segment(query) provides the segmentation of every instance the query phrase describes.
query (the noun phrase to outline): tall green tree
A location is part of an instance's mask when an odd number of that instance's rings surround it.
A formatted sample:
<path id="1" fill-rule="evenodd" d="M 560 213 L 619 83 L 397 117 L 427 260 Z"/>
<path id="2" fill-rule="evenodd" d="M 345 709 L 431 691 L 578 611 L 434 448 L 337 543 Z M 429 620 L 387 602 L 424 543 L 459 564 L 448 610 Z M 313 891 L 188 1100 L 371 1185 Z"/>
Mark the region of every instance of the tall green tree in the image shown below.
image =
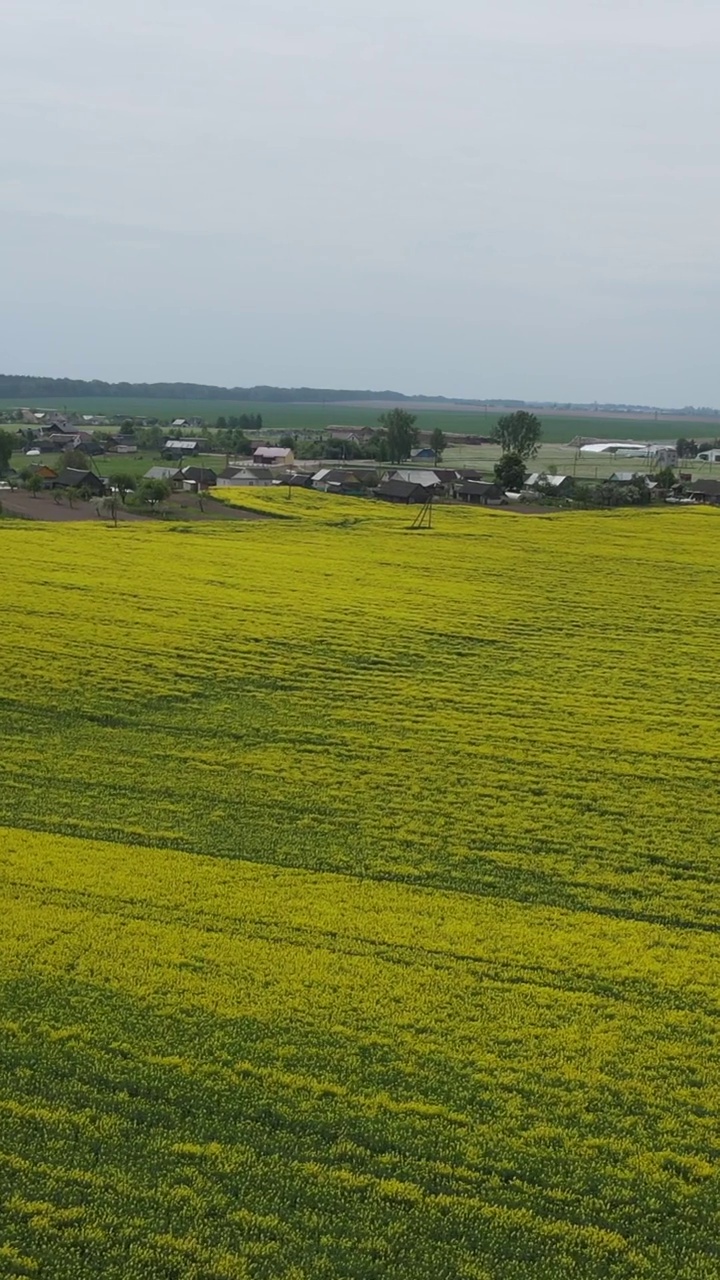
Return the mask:
<path id="1" fill-rule="evenodd" d="M 653 478 L 661 489 L 670 489 L 676 483 L 678 478 L 675 473 L 672 467 L 665 467 L 654 473 Z"/>
<path id="2" fill-rule="evenodd" d="M 537 454 L 542 434 L 542 423 L 536 415 L 524 410 L 520 410 L 500 418 L 492 434 L 492 440 L 501 445 L 503 454 L 516 454 L 523 458 L 533 457 Z"/>
<path id="3" fill-rule="evenodd" d="M 63 455 L 63 465 L 67 468 L 84 471 L 91 470 L 91 464 L 87 455 L 79 449 L 72 449 L 67 451 Z"/>
<path id="4" fill-rule="evenodd" d="M 695 457 L 698 451 L 698 446 L 695 440 L 682 437 L 676 441 L 676 450 L 678 459 L 689 458 Z"/>
<path id="5" fill-rule="evenodd" d="M 410 457 L 413 448 L 417 446 L 418 440 L 418 430 L 415 425 L 417 417 L 400 408 L 395 408 L 380 416 L 379 423 L 384 430 L 389 460 L 396 463 L 402 462 Z"/>
<path id="6" fill-rule="evenodd" d="M 11 433 L 4 431 L 0 431 L 0 475 L 4 475 L 9 470 L 11 457 L 15 447 L 15 439 Z"/>
<path id="7" fill-rule="evenodd" d="M 518 453 L 510 452 L 504 454 L 495 466 L 494 470 L 496 480 L 503 490 L 518 492 L 523 488 L 527 474 L 523 459 Z"/>
<path id="8" fill-rule="evenodd" d="M 118 520 L 118 497 L 117 493 L 112 493 L 109 497 L 104 499 L 101 504 L 102 511 L 110 516 L 113 520 L 115 526 L 117 526 Z"/>
<path id="9" fill-rule="evenodd" d="M 437 426 L 431 434 L 430 441 L 430 446 L 433 451 L 436 464 L 440 462 L 443 454 L 447 446 L 447 439 L 443 431 Z"/>
<path id="10" fill-rule="evenodd" d="M 153 507 L 168 498 L 171 492 L 170 485 L 163 480 L 157 479 L 148 479 L 142 481 L 137 491 L 139 501 Z"/>
<path id="11" fill-rule="evenodd" d="M 127 493 L 136 489 L 136 479 L 131 473 L 119 471 L 112 473 L 109 477 L 109 481 L 111 486 L 116 489 L 124 505 Z"/>

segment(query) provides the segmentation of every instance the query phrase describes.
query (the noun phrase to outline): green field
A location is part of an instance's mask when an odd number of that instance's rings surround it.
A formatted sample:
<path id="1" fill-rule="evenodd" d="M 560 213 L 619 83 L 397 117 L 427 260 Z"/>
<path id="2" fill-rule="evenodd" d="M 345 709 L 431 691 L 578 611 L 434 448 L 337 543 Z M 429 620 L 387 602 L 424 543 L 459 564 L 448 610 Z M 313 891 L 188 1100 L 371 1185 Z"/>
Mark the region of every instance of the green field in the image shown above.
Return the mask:
<path id="1" fill-rule="evenodd" d="M 158 417 L 164 419 L 198 417 L 213 424 L 219 416 L 261 413 L 265 427 L 272 431 L 319 432 L 328 425 L 376 425 L 383 408 L 370 406 L 355 408 L 338 404 L 294 405 L 273 404 L 264 402 L 115 399 L 74 398 L 60 404 L 50 400 L 33 402 L 33 408 L 51 408 L 79 413 Z M 578 434 L 603 438 L 667 439 L 674 440 L 680 436 L 694 436 L 699 439 L 713 438 L 720 433 L 720 421 L 708 423 L 662 419 L 627 420 L 622 418 L 557 416 L 540 413 L 546 440 L 561 443 L 571 440 Z M 417 412 L 420 428 L 428 431 L 440 426 L 444 431 L 468 434 L 489 435 L 499 415 L 495 412 L 475 412 L 433 408 Z M 18 401 L 0 401 L 0 408 L 15 408 Z"/>
<path id="2" fill-rule="evenodd" d="M 529 471 L 553 471 L 557 474 L 568 474 L 587 481 L 608 479 L 616 470 L 652 474 L 652 467 L 642 459 L 616 458 L 610 455 L 604 457 L 583 455 L 575 449 L 558 443 L 549 443 L 541 446 L 536 457 L 528 460 L 526 464 Z M 477 469 L 490 476 L 502 452 L 497 445 L 449 447 L 443 456 L 443 466 Z M 691 473 L 693 477 L 717 478 L 720 474 L 720 465 L 692 460 L 682 460 L 675 470 Z"/>

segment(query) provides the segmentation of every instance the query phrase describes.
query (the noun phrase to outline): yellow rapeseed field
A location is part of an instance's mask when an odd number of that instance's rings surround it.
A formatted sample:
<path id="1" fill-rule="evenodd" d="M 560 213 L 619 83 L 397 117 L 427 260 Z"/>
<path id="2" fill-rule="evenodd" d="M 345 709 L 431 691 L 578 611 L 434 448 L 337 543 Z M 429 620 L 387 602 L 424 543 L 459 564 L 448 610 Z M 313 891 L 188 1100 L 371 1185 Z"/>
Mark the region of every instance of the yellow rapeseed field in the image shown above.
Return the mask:
<path id="1" fill-rule="evenodd" d="M 719 626 L 720 513 L 700 510 L 542 516 L 438 508 L 433 532 L 409 530 L 414 510 L 299 491 L 230 492 L 228 499 L 277 517 L 266 521 L 182 526 L 0 523 L 3 659 L 0 812 L 0 1274 L 59 1280 L 654 1280 L 720 1278 L 720 907 L 718 903 L 720 712 L 714 665 Z"/>

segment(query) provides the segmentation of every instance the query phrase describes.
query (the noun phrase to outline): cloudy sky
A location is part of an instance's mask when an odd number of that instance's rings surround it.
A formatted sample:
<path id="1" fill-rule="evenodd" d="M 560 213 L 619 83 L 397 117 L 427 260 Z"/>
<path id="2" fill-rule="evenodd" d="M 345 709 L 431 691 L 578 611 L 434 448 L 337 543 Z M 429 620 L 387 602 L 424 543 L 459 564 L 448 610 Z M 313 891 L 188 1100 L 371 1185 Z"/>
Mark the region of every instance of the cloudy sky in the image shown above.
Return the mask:
<path id="1" fill-rule="evenodd" d="M 720 7 L 715 0 L 174 0 L 13 0 L 0 15 L 0 371 L 103 378 L 396 388 L 412 393 L 720 405 L 720 369 L 715 345 L 720 315 L 720 74 Z"/>

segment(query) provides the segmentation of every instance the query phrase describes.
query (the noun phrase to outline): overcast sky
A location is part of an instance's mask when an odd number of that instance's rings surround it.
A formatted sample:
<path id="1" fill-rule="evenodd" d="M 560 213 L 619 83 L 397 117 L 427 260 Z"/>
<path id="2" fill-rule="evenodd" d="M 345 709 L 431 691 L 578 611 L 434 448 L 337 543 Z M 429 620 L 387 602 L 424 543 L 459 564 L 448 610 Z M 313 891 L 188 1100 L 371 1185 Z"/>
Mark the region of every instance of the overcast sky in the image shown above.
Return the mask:
<path id="1" fill-rule="evenodd" d="M 210 0 L 9 0 L 0 17 L 0 371 L 83 377 L 382 388 L 424 393 L 720 406 L 720 361 L 716 350 L 720 313 L 720 74 L 720 7 L 716 0 Z"/>

